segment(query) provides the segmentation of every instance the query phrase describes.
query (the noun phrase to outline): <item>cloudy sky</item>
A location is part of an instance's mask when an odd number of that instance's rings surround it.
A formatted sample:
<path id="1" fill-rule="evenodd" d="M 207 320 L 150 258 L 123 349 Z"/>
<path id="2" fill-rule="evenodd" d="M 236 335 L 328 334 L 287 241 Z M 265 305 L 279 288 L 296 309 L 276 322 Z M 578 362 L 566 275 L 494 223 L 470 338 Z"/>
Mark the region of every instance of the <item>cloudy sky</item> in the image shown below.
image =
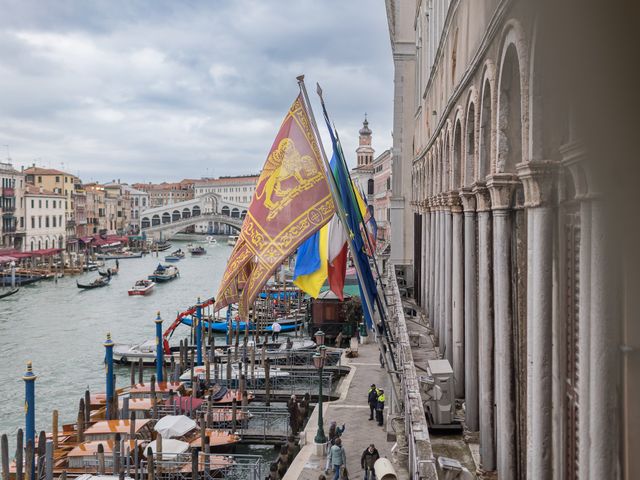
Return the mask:
<path id="1" fill-rule="evenodd" d="M 374 134 L 374 147 L 379 153 L 390 146 L 392 113 L 392 64 L 384 5 L 381 0 L 326 0 L 92 1 L 50 1 L 0 0 L 0 158 L 7 158 L 7 144 L 15 166 L 32 164 L 64 169 L 80 175 L 83 180 L 157 181 L 259 172 L 281 121 L 297 92 L 296 75 L 305 73 L 309 92 L 315 98 L 315 82 L 319 82 L 352 164 L 363 115 L 367 111 Z"/>

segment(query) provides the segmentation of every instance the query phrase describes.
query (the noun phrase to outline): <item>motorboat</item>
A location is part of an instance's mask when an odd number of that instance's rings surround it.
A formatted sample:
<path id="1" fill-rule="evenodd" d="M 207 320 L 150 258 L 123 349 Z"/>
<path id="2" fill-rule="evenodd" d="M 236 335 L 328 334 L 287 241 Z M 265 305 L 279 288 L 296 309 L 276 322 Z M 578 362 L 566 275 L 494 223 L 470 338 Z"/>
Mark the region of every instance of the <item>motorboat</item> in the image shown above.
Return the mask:
<path id="1" fill-rule="evenodd" d="M 212 236 L 207 236 L 206 238 L 206 242 L 211 245 L 216 244 L 217 244 L 217 240 Z"/>
<path id="2" fill-rule="evenodd" d="M 96 254 L 96 258 L 104 260 L 116 260 L 125 259 L 142 258 L 142 252 L 121 251 L 119 252 L 115 252 Z"/>
<path id="3" fill-rule="evenodd" d="M 165 261 L 170 262 L 177 262 L 181 260 L 181 257 L 176 256 L 172 254 L 170 255 L 165 256 Z"/>
<path id="4" fill-rule="evenodd" d="M 171 256 L 174 256 L 180 258 L 185 258 L 185 252 L 181 249 L 179 249 L 171 253 Z"/>
<path id="5" fill-rule="evenodd" d="M 239 238 L 239 236 L 235 235 L 233 236 L 229 236 L 227 241 L 227 245 L 231 246 L 235 246 Z"/>
<path id="6" fill-rule="evenodd" d="M 113 356 L 114 362 L 119 364 L 138 363 L 141 359 L 145 365 L 150 365 L 154 363 L 156 358 L 156 345 L 155 340 L 149 340 L 139 344 L 115 344 L 113 350 Z M 168 355 L 165 360 L 168 364 L 170 358 Z"/>
<path id="7" fill-rule="evenodd" d="M 203 326 L 206 330 L 210 328 L 214 333 L 227 333 L 230 326 L 232 331 L 238 330 L 244 332 L 247 327 L 246 322 L 233 320 L 219 320 L 211 322 L 207 320 L 203 320 Z M 303 324 L 305 319 L 304 315 L 299 315 L 286 318 L 277 318 L 278 322 L 281 326 L 281 333 L 294 331 Z M 272 332 L 272 322 L 265 322 L 260 325 L 260 333 Z M 192 322 L 191 316 L 185 316 L 181 321 L 186 325 L 191 326 Z M 249 322 L 249 331 L 253 332 L 257 329 L 255 322 Z"/>
<path id="8" fill-rule="evenodd" d="M 100 262 L 88 261 L 83 265 L 83 269 L 85 272 L 88 271 L 95 271 L 104 266 L 104 262 Z"/>
<path id="9" fill-rule="evenodd" d="M 143 279 L 137 281 L 132 288 L 128 290 L 128 296 L 143 296 L 151 293 L 156 284 L 152 280 Z"/>
<path id="10" fill-rule="evenodd" d="M 104 287 L 110 284 L 111 277 L 109 276 L 105 277 L 98 277 L 88 284 L 82 284 L 77 281 L 77 287 L 81 289 L 91 289 Z"/>
<path id="11" fill-rule="evenodd" d="M 206 249 L 200 246 L 198 246 L 191 249 L 190 252 L 192 256 L 201 256 L 206 254 Z"/>
<path id="12" fill-rule="evenodd" d="M 37 274 L 16 274 L 12 282 L 11 274 L 2 274 L 0 277 L 0 286 L 12 286 L 12 284 L 17 286 L 26 285 L 37 282 L 44 279 L 43 275 Z"/>
<path id="13" fill-rule="evenodd" d="M 178 277 L 179 273 L 178 268 L 172 265 L 166 265 L 158 264 L 155 270 L 152 274 L 148 276 L 148 279 L 153 281 L 157 283 L 160 282 L 166 282 L 174 279 Z"/>

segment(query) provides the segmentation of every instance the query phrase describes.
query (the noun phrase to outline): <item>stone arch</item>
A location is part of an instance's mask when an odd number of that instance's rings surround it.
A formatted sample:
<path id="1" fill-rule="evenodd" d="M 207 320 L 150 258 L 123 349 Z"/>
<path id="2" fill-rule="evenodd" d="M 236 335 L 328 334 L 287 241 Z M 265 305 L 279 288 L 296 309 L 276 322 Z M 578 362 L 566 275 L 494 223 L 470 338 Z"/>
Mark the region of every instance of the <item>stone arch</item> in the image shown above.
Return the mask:
<path id="1" fill-rule="evenodd" d="M 144 228 L 148 228 L 151 226 L 151 222 L 149 218 L 147 217 L 143 217 L 141 221 L 141 228 L 146 229 Z"/>
<path id="2" fill-rule="evenodd" d="M 476 174 L 475 168 L 476 164 L 476 114 L 477 92 L 473 87 L 469 94 L 467 105 L 465 118 L 464 153 L 464 185 L 469 186 L 473 184 L 475 180 Z"/>
<path id="3" fill-rule="evenodd" d="M 190 218 L 191 216 L 191 211 L 188 207 L 184 207 L 182 211 L 182 218 L 185 219 Z"/>
<path id="4" fill-rule="evenodd" d="M 496 172 L 503 173 L 515 173 L 515 166 L 519 163 L 526 162 L 528 157 L 526 150 L 522 147 L 527 145 L 528 131 L 528 54 L 522 30 L 518 22 L 511 21 L 506 24 L 501 51 L 499 75 L 497 92 L 496 161 Z"/>
<path id="5" fill-rule="evenodd" d="M 453 151 L 451 166 L 452 164 L 451 189 L 458 189 L 462 187 L 461 177 L 461 173 L 463 169 L 463 154 L 462 141 L 463 137 L 462 126 L 462 116 L 457 114 L 453 130 L 453 146 L 452 153 Z"/>
<path id="6" fill-rule="evenodd" d="M 221 214 L 225 216 L 230 216 L 230 209 L 227 205 L 223 206 L 221 210 Z"/>
<path id="7" fill-rule="evenodd" d="M 171 222 L 171 214 L 168 212 L 164 212 L 162 215 L 162 224 L 172 223 Z"/>
<path id="8" fill-rule="evenodd" d="M 176 210 L 174 210 L 171 215 L 172 215 L 172 220 L 173 222 L 177 221 L 181 219 L 181 215 L 180 211 Z"/>
<path id="9" fill-rule="evenodd" d="M 192 216 L 197 216 L 201 215 L 201 211 L 200 206 L 196 205 L 192 208 Z"/>
<path id="10" fill-rule="evenodd" d="M 478 170 L 477 177 L 479 181 L 485 181 L 487 176 L 493 173 L 495 170 L 492 154 L 495 150 L 495 132 L 494 128 L 495 124 L 495 93 L 494 89 L 495 81 L 495 65 L 491 62 L 486 62 L 482 78 L 481 92 L 479 114 L 478 145 Z"/>
<path id="11" fill-rule="evenodd" d="M 367 182 L 367 195 L 373 195 L 374 193 L 374 181 L 371 177 Z"/>
<path id="12" fill-rule="evenodd" d="M 231 211 L 231 217 L 234 218 L 239 218 L 240 216 L 240 210 L 236 207 L 234 207 Z"/>
<path id="13" fill-rule="evenodd" d="M 156 214 L 152 216 L 151 222 L 151 226 L 155 226 L 161 224 L 160 217 L 158 214 Z"/>

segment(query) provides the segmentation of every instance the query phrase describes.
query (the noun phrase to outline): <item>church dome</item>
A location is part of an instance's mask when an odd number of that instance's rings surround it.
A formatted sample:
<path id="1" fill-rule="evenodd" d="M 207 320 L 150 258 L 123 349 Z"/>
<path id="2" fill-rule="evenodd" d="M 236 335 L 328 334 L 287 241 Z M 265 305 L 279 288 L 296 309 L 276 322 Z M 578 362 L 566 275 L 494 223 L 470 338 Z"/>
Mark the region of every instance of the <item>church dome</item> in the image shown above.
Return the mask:
<path id="1" fill-rule="evenodd" d="M 372 134 L 371 128 L 370 130 L 368 126 L 369 124 L 365 114 L 365 118 L 363 122 L 363 126 L 359 131 L 359 133 L 361 136 L 370 135 Z"/>

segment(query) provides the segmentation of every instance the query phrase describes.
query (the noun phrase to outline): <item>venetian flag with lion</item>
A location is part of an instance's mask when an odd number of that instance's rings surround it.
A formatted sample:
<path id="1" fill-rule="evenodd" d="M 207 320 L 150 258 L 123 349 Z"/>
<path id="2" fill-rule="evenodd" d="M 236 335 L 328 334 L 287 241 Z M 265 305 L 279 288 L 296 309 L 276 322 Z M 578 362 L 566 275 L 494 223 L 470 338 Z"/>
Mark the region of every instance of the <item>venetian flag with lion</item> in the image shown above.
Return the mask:
<path id="1" fill-rule="evenodd" d="M 290 108 L 274 141 L 256 187 L 255 192 L 235 247 L 230 257 L 217 296 L 216 311 L 232 303 L 238 303 L 241 317 L 247 320 L 249 307 L 273 273 L 306 239 L 317 231 L 331 219 L 334 213 L 334 205 L 320 151 L 303 98 L 301 93 Z"/>

